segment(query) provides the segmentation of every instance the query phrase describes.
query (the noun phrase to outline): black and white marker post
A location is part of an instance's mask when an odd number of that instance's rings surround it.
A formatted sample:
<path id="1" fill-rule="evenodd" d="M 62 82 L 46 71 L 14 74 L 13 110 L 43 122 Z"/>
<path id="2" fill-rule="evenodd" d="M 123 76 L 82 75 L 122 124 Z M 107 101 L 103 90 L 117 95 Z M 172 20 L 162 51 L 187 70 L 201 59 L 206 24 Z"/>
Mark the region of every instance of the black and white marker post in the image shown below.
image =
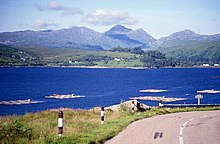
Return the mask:
<path id="1" fill-rule="evenodd" d="M 134 113 L 134 109 L 135 105 L 134 106 L 134 101 L 132 101 L 132 113 Z"/>
<path id="2" fill-rule="evenodd" d="M 101 110 L 101 125 L 105 124 L 104 123 L 104 107 L 102 107 Z"/>
<path id="3" fill-rule="evenodd" d="M 58 121 L 58 136 L 61 136 L 63 132 L 63 111 L 61 111 L 59 112 Z"/>

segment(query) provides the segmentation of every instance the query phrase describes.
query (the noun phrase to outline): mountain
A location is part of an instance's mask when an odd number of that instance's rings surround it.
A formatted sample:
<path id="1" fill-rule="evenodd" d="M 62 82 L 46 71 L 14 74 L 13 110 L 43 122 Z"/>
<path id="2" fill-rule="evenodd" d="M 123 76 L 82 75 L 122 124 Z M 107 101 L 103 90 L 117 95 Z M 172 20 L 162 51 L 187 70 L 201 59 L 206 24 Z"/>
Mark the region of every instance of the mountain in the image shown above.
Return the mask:
<path id="1" fill-rule="evenodd" d="M 107 37 L 102 34 L 92 30 L 85 27 L 71 27 L 73 28 L 66 29 L 62 29 L 54 31 L 31 31 L 29 30 L 25 31 L 11 32 L 1 33 L 0 36 L 0 42 L 4 44 L 7 44 L 11 46 L 20 47 L 33 46 L 46 47 L 55 48 L 62 47 L 69 48 L 84 49 L 88 49 L 93 48 L 97 50 L 103 50 L 103 48 L 107 48 L 113 46 L 114 44 L 119 45 L 122 43 L 120 41 L 112 40 L 113 39 Z"/>
<path id="2" fill-rule="evenodd" d="M 121 25 L 117 25 L 113 27 L 109 30 L 105 32 L 105 35 L 111 35 L 122 34 L 126 34 L 130 32 L 130 31 L 134 31 L 133 30 L 125 27 Z"/>
<path id="3" fill-rule="evenodd" d="M 134 31 L 134 30 L 127 28 L 121 25 L 117 25 L 113 27 L 109 30 L 104 33 L 105 35 L 118 40 L 126 42 L 129 44 L 137 44 L 141 46 L 152 42 L 157 40 L 155 39 L 150 35 L 142 29 L 138 29 Z"/>
<path id="4" fill-rule="evenodd" d="M 187 41 L 185 40 L 190 41 L 211 41 L 220 40 L 220 34 L 212 35 L 201 35 L 197 34 L 194 32 L 190 30 L 185 30 L 183 31 L 182 31 L 174 33 L 167 37 L 160 38 L 159 41 L 165 42 L 170 41 Z"/>
<path id="5" fill-rule="evenodd" d="M 153 42 L 149 47 L 156 49 L 158 49 L 167 56 L 170 57 L 193 57 L 197 56 L 213 58 L 214 57 L 220 57 L 218 54 L 220 55 L 220 34 L 210 35 L 200 35 L 190 30 L 186 30 L 174 33 L 169 36 L 161 38 L 157 41 Z"/>
<path id="6" fill-rule="evenodd" d="M 34 31 L 28 30 L 24 31 L 8 32 L 0 33 L 0 43 L 15 47 L 23 47 L 34 46 L 52 48 L 72 48 L 76 49 L 95 50 L 106 50 L 111 49 L 118 46 L 132 48 L 137 47 L 143 45 L 146 35 L 143 31 L 141 33 L 137 32 L 119 25 L 114 27 L 109 31 L 105 33 L 100 33 L 88 28 L 84 27 L 74 27 L 66 29 L 54 30 Z M 141 36 L 143 33 L 143 37 Z"/>
<path id="7" fill-rule="evenodd" d="M 143 43 L 143 44 L 147 44 L 155 41 L 157 40 L 154 38 L 145 31 L 142 29 L 136 29 L 138 30 L 129 33 L 128 36 L 132 39 L 137 40 Z"/>
<path id="8" fill-rule="evenodd" d="M 220 54 L 220 34 L 210 35 L 201 35 L 194 32 L 190 30 L 185 30 L 174 33 L 166 37 L 163 37 L 157 40 L 150 35 L 142 29 L 133 30 L 125 27 L 121 25 L 116 25 L 104 33 L 100 33 L 86 27 L 74 27 L 66 29 L 52 30 L 35 31 L 27 30 L 25 31 L 7 32 L 0 33 L 0 44 L 15 47 L 31 47 L 54 48 L 67 48 L 89 50 L 108 50 L 116 47 L 129 48 L 133 48 L 138 47 L 145 50 L 158 50 L 165 54 L 169 57 L 193 57 L 197 56 L 213 58 L 214 57 L 218 57 Z"/>

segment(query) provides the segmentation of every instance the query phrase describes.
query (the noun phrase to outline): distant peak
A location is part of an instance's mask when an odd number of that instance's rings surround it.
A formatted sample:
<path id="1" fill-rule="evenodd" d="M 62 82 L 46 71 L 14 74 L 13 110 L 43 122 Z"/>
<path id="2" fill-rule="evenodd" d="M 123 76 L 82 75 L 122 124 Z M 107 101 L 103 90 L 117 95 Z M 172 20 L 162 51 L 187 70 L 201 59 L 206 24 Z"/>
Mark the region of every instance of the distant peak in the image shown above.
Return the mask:
<path id="1" fill-rule="evenodd" d="M 127 28 L 124 26 L 120 25 L 117 25 L 113 27 L 109 30 L 116 30 L 127 31 L 131 31 L 133 29 Z"/>
<path id="2" fill-rule="evenodd" d="M 125 26 L 121 25 L 116 25 L 111 28 L 127 28 Z"/>
<path id="3" fill-rule="evenodd" d="M 131 31 L 132 31 L 132 29 L 124 27 L 125 26 L 119 25 L 117 25 L 111 28 L 111 29 L 104 33 L 108 35 L 121 34 L 125 34 Z"/>
<path id="4" fill-rule="evenodd" d="M 176 33 L 180 33 L 193 34 L 197 34 L 191 30 L 187 29 L 184 30 Z"/>
<path id="5" fill-rule="evenodd" d="M 140 28 L 135 31 L 137 32 L 146 33 L 146 31 L 144 29 Z"/>

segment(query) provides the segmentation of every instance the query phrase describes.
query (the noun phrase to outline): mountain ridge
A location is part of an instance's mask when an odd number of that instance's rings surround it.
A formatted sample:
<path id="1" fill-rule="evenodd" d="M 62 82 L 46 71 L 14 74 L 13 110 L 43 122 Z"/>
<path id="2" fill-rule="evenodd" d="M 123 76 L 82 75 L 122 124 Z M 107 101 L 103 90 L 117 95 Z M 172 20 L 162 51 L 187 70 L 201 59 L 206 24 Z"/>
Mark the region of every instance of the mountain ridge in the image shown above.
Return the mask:
<path id="1" fill-rule="evenodd" d="M 145 50 L 163 50 L 175 47 L 179 49 L 181 45 L 190 45 L 190 43 L 208 42 L 215 41 L 220 41 L 220 34 L 208 35 L 201 35 L 194 32 L 188 29 L 181 31 L 173 33 L 167 37 L 163 37 L 159 39 L 156 39 L 141 28 L 134 30 L 121 25 L 116 25 L 107 31 L 102 33 L 96 31 L 86 27 L 80 26 L 82 27 L 76 26 L 69 28 L 62 29 L 56 30 L 46 30 L 36 31 L 30 30 L 10 32 L 4 32 L 0 33 L 0 44 L 3 44 L 16 47 L 22 47 L 35 46 L 51 48 L 68 48 L 90 50 L 108 50 L 118 46 L 126 48 L 132 48 L 137 47 L 141 48 Z"/>

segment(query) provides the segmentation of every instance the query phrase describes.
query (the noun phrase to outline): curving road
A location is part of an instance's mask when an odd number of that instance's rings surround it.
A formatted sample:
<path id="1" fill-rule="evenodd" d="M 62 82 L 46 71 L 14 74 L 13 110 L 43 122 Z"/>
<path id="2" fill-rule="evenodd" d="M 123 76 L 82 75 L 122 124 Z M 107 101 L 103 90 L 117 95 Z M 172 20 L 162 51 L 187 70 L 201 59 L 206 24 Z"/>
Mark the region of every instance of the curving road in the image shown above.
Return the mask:
<path id="1" fill-rule="evenodd" d="M 106 142 L 105 144 L 220 144 L 220 111 L 200 111 L 198 112 L 190 112 L 170 114 L 157 116 L 141 120 L 133 123 L 129 125 L 126 129 L 121 132 L 115 137 Z"/>

